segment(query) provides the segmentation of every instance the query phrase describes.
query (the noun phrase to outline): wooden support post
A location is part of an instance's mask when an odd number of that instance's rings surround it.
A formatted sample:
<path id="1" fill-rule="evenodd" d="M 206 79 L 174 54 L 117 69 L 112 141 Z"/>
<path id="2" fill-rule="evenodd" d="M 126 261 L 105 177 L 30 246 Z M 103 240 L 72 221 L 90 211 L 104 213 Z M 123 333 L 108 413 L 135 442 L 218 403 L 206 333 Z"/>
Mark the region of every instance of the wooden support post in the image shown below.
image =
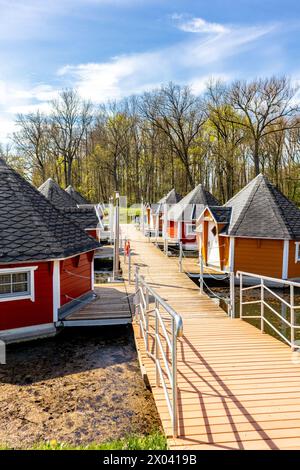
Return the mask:
<path id="1" fill-rule="evenodd" d="M 180 240 L 179 245 L 179 272 L 182 272 L 182 266 L 183 250 L 182 243 Z"/>

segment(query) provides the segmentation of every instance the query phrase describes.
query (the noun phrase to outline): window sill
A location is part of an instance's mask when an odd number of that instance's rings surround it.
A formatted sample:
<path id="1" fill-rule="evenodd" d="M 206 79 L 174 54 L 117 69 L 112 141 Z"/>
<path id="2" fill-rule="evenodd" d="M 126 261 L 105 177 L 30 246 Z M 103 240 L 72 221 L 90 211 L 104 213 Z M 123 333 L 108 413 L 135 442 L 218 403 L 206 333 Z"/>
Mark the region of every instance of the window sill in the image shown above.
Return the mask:
<path id="1" fill-rule="evenodd" d="M 0 298 L 0 302 L 18 301 L 19 300 L 32 300 L 30 301 L 34 302 L 34 300 L 30 294 L 26 294 L 28 295 L 13 296 L 4 298 L 5 297 Z"/>

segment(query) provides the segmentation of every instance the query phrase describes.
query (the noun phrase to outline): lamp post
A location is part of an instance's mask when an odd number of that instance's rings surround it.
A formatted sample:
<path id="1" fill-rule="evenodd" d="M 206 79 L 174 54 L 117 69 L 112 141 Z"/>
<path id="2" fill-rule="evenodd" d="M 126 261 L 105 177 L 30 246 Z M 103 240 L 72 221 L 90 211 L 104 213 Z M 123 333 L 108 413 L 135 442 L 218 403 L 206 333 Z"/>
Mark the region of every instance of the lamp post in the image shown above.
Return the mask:
<path id="1" fill-rule="evenodd" d="M 120 237 L 119 216 L 119 192 L 115 192 L 115 203 L 114 224 L 114 249 L 113 254 L 114 252 L 113 261 L 113 279 L 114 281 L 118 279 L 119 275 L 119 241 Z"/>
<path id="2" fill-rule="evenodd" d="M 113 197 L 110 197 L 109 200 L 109 222 L 110 240 L 111 245 L 113 242 L 114 221 L 114 212 Z"/>

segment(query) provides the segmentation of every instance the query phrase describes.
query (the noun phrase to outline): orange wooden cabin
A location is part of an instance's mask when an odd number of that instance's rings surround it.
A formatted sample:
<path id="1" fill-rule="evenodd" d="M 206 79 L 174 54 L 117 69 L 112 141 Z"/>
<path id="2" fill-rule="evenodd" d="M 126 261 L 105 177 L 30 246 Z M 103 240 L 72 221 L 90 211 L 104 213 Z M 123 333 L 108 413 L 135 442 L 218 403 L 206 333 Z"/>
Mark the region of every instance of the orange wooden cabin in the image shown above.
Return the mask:
<path id="1" fill-rule="evenodd" d="M 199 246 L 205 265 L 226 272 L 234 272 L 241 271 L 285 279 L 300 279 L 300 211 L 296 205 L 285 197 L 279 190 L 270 183 L 266 177 L 260 174 L 223 206 L 219 207 L 206 207 L 197 221 L 197 230 Z"/>

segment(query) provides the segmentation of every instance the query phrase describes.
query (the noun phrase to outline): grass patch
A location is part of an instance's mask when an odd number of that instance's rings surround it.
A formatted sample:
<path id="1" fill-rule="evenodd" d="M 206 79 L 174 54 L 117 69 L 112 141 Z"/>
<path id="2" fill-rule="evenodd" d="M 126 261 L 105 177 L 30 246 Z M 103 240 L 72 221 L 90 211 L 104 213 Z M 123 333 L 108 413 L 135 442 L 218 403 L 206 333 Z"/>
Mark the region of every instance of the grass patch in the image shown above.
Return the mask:
<path id="1" fill-rule="evenodd" d="M 167 443 L 166 438 L 162 433 L 157 431 L 145 436 L 129 436 L 126 438 L 100 443 L 93 443 L 86 445 L 75 446 L 54 440 L 48 441 L 44 443 L 38 443 L 31 447 L 25 450 L 167 450 Z M 0 450 L 12 450 L 16 448 L 5 446 L 0 446 Z"/>

